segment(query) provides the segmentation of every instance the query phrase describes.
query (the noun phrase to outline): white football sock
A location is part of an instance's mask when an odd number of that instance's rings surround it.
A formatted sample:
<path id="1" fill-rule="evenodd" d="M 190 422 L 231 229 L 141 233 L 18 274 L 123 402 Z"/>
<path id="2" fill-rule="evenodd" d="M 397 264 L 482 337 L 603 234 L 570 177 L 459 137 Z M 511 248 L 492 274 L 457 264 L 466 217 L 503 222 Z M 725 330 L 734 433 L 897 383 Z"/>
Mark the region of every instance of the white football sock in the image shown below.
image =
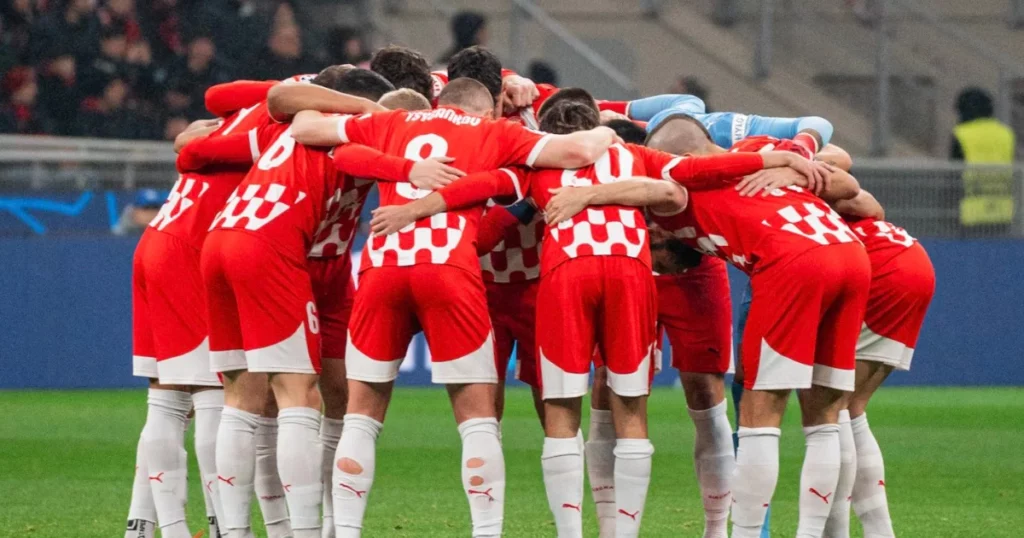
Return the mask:
<path id="1" fill-rule="evenodd" d="M 615 459 L 614 477 L 615 483 L 615 497 L 617 510 L 616 537 L 629 538 L 638 536 L 649 486 L 654 448 L 649 439 L 617 439 L 614 451 Z"/>
<path id="2" fill-rule="evenodd" d="M 725 400 L 707 410 L 688 410 L 695 427 L 694 466 L 701 492 L 705 515 L 705 527 L 703 538 L 727 538 L 727 520 L 732 501 L 731 482 L 735 469 L 735 454 L 732 442 L 732 432 L 727 413 L 727 404 Z"/>
<path id="3" fill-rule="evenodd" d="M 344 418 L 345 424 L 340 438 L 333 468 L 332 492 L 334 499 L 334 517 L 336 538 L 360 538 L 368 495 L 373 483 L 375 468 L 375 452 L 377 439 L 383 426 L 380 422 L 364 415 L 346 414 Z M 348 473 L 339 468 L 344 458 L 356 463 L 360 468 L 359 473 Z"/>
<path id="4" fill-rule="evenodd" d="M 220 420 L 220 416 L 224 405 L 224 390 L 207 390 L 193 394 L 193 405 L 195 413 L 195 426 L 194 445 L 202 482 L 202 486 L 209 529 L 209 535 L 213 538 L 217 538 L 220 534 L 218 521 L 219 515 L 222 511 L 219 499 L 216 466 L 216 438 Z"/>
<path id="5" fill-rule="evenodd" d="M 192 538 L 186 523 L 185 509 L 187 490 L 186 478 L 187 462 L 184 450 L 184 427 L 187 423 L 187 416 L 192 406 L 191 394 L 184 392 L 150 388 L 148 398 L 148 414 L 143 436 L 150 484 L 162 537 L 171 538 Z"/>
<path id="6" fill-rule="evenodd" d="M 732 538 L 760 538 L 767 509 L 770 503 L 777 483 L 779 471 L 779 441 L 781 429 L 772 427 L 750 428 L 740 426 L 737 431 L 738 445 L 736 460 L 736 471 L 733 478 Z"/>
<path id="7" fill-rule="evenodd" d="M 577 438 L 553 438 L 545 437 L 541 459 L 544 480 L 549 506 L 555 521 L 558 538 L 582 538 L 582 508 L 584 479 L 583 475 L 584 467 L 583 455 Z"/>
<path id="8" fill-rule="evenodd" d="M 333 506 L 332 479 L 335 455 L 344 424 L 343 419 L 332 419 L 325 416 L 321 420 L 320 439 L 323 446 L 322 456 L 323 484 L 322 513 L 323 521 L 321 538 L 335 538 L 335 531 L 333 517 Z"/>
<path id="9" fill-rule="evenodd" d="M 323 448 L 319 438 L 321 416 L 320 410 L 306 407 L 292 407 L 280 409 L 277 420 L 279 429 L 277 459 L 279 471 L 285 492 L 291 524 L 293 538 L 320 538 L 321 530 L 321 505 L 323 492 L 322 471 Z"/>
<path id="10" fill-rule="evenodd" d="M 613 538 L 615 534 L 616 511 L 614 482 L 615 446 L 615 430 L 610 410 L 591 409 L 590 423 L 585 450 L 586 467 L 592 496 L 598 517 L 600 538 Z"/>
<path id="11" fill-rule="evenodd" d="M 869 426 L 866 414 L 850 420 L 857 454 L 857 471 L 852 495 L 853 507 L 863 527 L 865 538 L 882 538 L 893 537 L 894 533 L 887 500 L 883 457 L 879 446 Z"/>
<path id="12" fill-rule="evenodd" d="M 259 417 L 255 437 L 255 463 L 254 488 L 269 538 L 287 538 L 291 533 L 291 529 L 285 492 L 279 472 L 277 452 L 278 444 L 278 423 L 276 418 Z"/>
<path id="13" fill-rule="evenodd" d="M 126 528 L 125 538 L 154 538 L 157 515 L 149 482 L 148 468 L 146 458 L 143 436 L 141 432 L 137 448 L 136 461 L 130 506 Z"/>
<path id="14" fill-rule="evenodd" d="M 835 499 L 840 470 L 840 445 L 838 424 L 826 424 L 803 428 L 806 442 L 806 449 L 800 481 L 799 520 L 796 538 L 821 538 L 833 503 Z"/>
<path id="15" fill-rule="evenodd" d="M 856 476 L 857 468 L 856 449 L 848 410 L 844 410 L 839 412 L 840 475 L 829 516 L 826 525 L 824 535 L 830 538 L 850 538 L 850 514 L 852 493 Z"/>
<path id="16" fill-rule="evenodd" d="M 254 491 L 255 459 L 255 434 L 260 416 L 225 405 L 222 412 L 216 442 L 216 465 L 218 477 L 218 492 L 222 509 L 220 524 L 222 533 L 228 538 L 244 538 L 252 536 L 250 518 L 251 497 Z"/>
<path id="17" fill-rule="evenodd" d="M 471 513 L 473 537 L 500 537 L 502 533 L 505 491 L 505 464 L 499 437 L 499 425 L 495 418 L 478 418 L 466 420 L 457 427 L 462 441 L 462 479 Z"/>

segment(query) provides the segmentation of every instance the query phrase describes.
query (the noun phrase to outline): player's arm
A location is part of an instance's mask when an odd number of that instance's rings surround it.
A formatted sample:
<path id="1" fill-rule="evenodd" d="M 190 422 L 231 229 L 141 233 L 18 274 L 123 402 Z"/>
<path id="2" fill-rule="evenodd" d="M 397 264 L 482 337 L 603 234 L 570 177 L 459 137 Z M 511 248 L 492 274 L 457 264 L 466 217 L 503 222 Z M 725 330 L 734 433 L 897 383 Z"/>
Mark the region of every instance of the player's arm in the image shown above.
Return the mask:
<path id="1" fill-rule="evenodd" d="M 843 149 L 833 144 L 829 143 L 824 146 L 818 153 L 815 158 L 826 163 L 848 172 L 852 169 L 853 164 L 851 155 Z"/>
<path id="2" fill-rule="evenodd" d="M 748 115 L 747 119 L 748 123 L 747 136 L 770 136 L 781 139 L 791 139 L 795 141 L 800 134 L 804 134 L 813 138 L 816 144 L 811 153 L 817 153 L 820 149 L 829 144 L 834 133 L 834 127 L 827 119 L 816 116 L 799 117 L 795 118 L 767 117 L 754 115 Z"/>
<path id="3" fill-rule="evenodd" d="M 689 116 L 706 113 L 706 105 L 701 99 L 693 95 L 681 94 L 664 94 L 630 101 L 622 112 L 631 119 L 647 122 L 652 128 L 669 116 L 678 115 L 685 115 Z"/>
<path id="4" fill-rule="evenodd" d="M 849 199 L 836 201 L 832 205 L 835 210 L 840 213 L 865 218 L 875 218 L 883 221 L 885 217 L 884 209 L 874 196 L 867 191 L 862 189 L 854 197 Z"/>
<path id="5" fill-rule="evenodd" d="M 556 168 L 580 168 L 594 163 L 618 138 L 613 130 L 602 125 L 594 129 L 562 135 L 546 135 L 538 141 L 525 161 L 518 163 L 533 167 Z"/>
<path id="6" fill-rule="evenodd" d="M 444 212 L 481 205 L 491 198 L 515 195 L 521 199 L 523 191 L 517 174 L 507 168 L 494 171 L 484 172 L 469 175 L 440 190 L 434 192 L 425 197 L 403 205 L 382 206 L 373 211 L 373 218 L 371 222 L 371 231 L 376 235 L 389 235 L 418 220 Z"/>
<path id="7" fill-rule="evenodd" d="M 486 212 L 478 225 L 477 236 L 477 252 L 480 257 L 490 252 L 504 239 L 506 230 L 519 224 L 526 224 L 532 221 L 537 210 L 528 199 L 524 199 L 507 206 L 493 206 Z"/>
<path id="8" fill-rule="evenodd" d="M 218 119 L 208 119 L 206 120 L 198 120 L 191 123 L 183 132 L 176 136 L 174 143 L 174 151 L 179 154 L 183 147 L 193 140 L 207 136 L 217 130 L 222 125 L 222 120 Z"/>
<path id="9" fill-rule="evenodd" d="M 239 110 L 253 106 L 267 99 L 268 91 L 278 83 L 274 81 L 260 81 L 241 80 L 212 86 L 205 92 L 205 107 L 213 115 L 224 118 Z"/>
<path id="10" fill-rule="evenodd" d="M 465 175 L 462 171 L 446 164 L 455 160 L 449 156 L 416 161 L 386 154 L 374 148 L 355 143 L 339 145 L 334 150 L 333 159 L 335 166 L 339 171 L 355 177 L 375 179 L 379 181 L 396 182 L 409 182 L 418 188 L 432 190 L 440 188 Z"/>
<path id="11" fill-rule="evenodd" d="M 688 198 L 685 188 L 674 182 L 639 177 L 621 181 L 584 187 L 566 187 L 551 189 L 552 197 L 545 206 L 545 220 L 550 226 L 569 219 L 590 206 L 614 204 L 637 207 L 650 207 L 659 214 L 675 214 L 685 210 Z"/>
<path id="12" fill-rule="evenodd" d="M 820 183 L 824 187 L 816 190 L 812 188 L 809 178 L 793 169 L 781 168 L 770 170 L 764 170 L 745 177 L 734 187 L 740 192 L 741 196 L 753 196 L 759 193 L 763 196 L 768 195 L 773 190 L 790 186 L 797 186 L 809 189 L 827 202 L 832 202 L 854 198 L 860 191 L 860 186 L 856 179 L 846 171 L 822 162 L 816 162 L 815 166 L 827 179 Z"/>
<path id="13" fill-rule="evenodd" d="M 268 110 L 272 118 L 280 122 L 288 121 L 301 111 L 307 110 L 325 113 L 356 114 L 387 110 L 375 102 L 365 98 L 350 95 L 314 84 L 279 84 L 270 89 L 267 95 Z M 320 145 L 303 142 L 299 141 L 308 145 Z"/>
<path id="14" fill-rule="evenodd" d="M 259 145 L 257 139 L 257 131 L 253 129 L 247 133 L 240 133 L 223 136 L 209 136 L 197 139 L 184 146 L 178 156 L 176 166 L 179 172 L 193 172 L 210 165 L 252 164 L 259 156 Z"/>

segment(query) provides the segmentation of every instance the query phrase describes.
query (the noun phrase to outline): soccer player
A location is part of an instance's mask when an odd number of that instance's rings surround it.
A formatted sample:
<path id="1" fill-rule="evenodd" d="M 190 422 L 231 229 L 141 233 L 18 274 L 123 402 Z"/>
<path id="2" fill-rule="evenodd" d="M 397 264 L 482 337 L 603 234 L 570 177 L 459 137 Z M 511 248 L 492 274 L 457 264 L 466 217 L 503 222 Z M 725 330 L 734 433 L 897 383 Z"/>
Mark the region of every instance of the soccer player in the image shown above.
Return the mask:
<path id="1" fill-rule="evenodd" d="M 865 318 L 857 344 L 856 385 L 847 408 L 839 413 L 842 457 L 840 480 L 824 535 L 833 538 L 849 538 L 850 500 L 867 537 L 895 537 L 888 508 L 883 460 L 880 448 L 867 422 L 866 408 L 871 397 L 893 370 L 909 370 L 918 336 L 935 288 L 934 269 L 923 247 L 903 229 L 884 220 L 884 209 L 867 191 L 862 190 L 854 199 L 835 202 L 835 206 L 864 244 L 871 263 L 872 277 Z"/>
<path id="2" fill-rule="evenodd" d="M 538 291 L 537 347 L 545 409 L 544 425 L 547 436 L 542 458 L 549 501 L 560 536 L 578 536 L 582 531 L 581 507 L 583 480 L 582 442 L 578 437 L 580 397 L 586 392 L 589 367 L 595 346 L 600 348 L 610 371 L 608 376 L 618 413 L 612 413 L 618 438 L 615 450 L 615 483 L 619 534 L 627 536 L 638 533 L 653 449 L 647 439 L 644 404 L 652 371 L 651 357 L 654 343 L 653 285 L 637 288 L 634 282 L 652 279 L 643 221 L 634 209 L 610 207 L 589 210 L 577 219 L 550 226 L 543 244 L 541 285 Z M 371 226 L 375 234 L 388 234 L 419 218 L 481 202 L 493 196 L 531 194 L 540 207 L 545 207 L 551 188 L 620 181 L 651 170 L 699 188 L 707 182 L 767 167 L 799 162 L 795 155 L 731 155 L 721 159 L 679 159 L 637 146 L 614 145 L 592 168 L 540 171 L 522 176 L 508 169 L 463 179 L 410 205 L 378 208 Z M 566 100 L 553 106 L 542 118 L 542 127 L 549 132 L 568 132 L 598 125 L 598 110 L 591 97 L 589 104 Z M 675 187 L 671 189 L 651 189 L 658 200 L 677 203 L 682 191 Z"/>
<path id="3" fill-rule="evenodd" d="M 271 385 L 280 410 L 279 419 L 278 461 L 295 537 L 320 535 L 321 456 L 319 450 L 320 401 L 314 387 L 319 355 L 319 326 L 312 295 L 310 279 L 305 259 L 320 224 L 326 220 L 325 232 L 329 241 L 335 230 L 332 221 L 345 213 L 330 211 L 348 194 L 359 197 L 358 186 L 335 173 L 326 152 L 314 153 L 296 145 L 287 134 L 288 124 L 265 124 L 256 131 L 218 139 L 208 139 L 185 147 L 178 163 L 201 160 L 201 147 L 241 141 L 243 158 L 247 152 L 261 158 L 214 220 L 203 251 L 203 270 L 211 322 L 212 363 L 215 370 L 226 372 L 225 383 L 230 400 L 223 417 L 217 450 L 227 536 L 249 536 L 248 502 L 253 490 L 253 436 L 258 423 L 258 414 L 265 406 L 265 386 L 258 375 L 241 375 L 240 369 L 272 376 Z M 367 98 L 377 97 L 391 87 L 386 80 L 366 70 L 352 70 L 341 76 L 337 87 Z M 269 213 L 254 212 L 265 203 Z M 301 264 L 292 261 L 301 250 Z"/>
<path id="4" fill-rule="evenodd" d="M 734 188 L 691 194 L 691 209 L 660 223 L 686 242 L 707 254 L 719 256 L 752 275 L 754 299 L 743 340 L 744 383 L 747 393 L 740 408 L 739 448 L 733 485 L 733 537 L 760 537 L 766 510 L 777 482 L 779 425 L 791 389 L 808 390 L 802 410 L 807 446 L 801 480 L 799 536 L 821 536 L 839 476 L 839 438 L 838 415 L 845 391 L 853 390 L 853 353 L 866 299 L 870 270 L 865 252 L 851 229 L 820 199 L 797 187 L 768 190 L 767 195 L 741 199 Z M 707 151 L 710 134 L 691 118 L 675 116 L 653 132 L 648 143 L 680 153 Z M 811 156 L 812 147 L 808 141 L 786 142 L 764 137 L 736 145 L 736 150 L 759 150 L 770 144 L 777 148 L 801 149 Z M 834 176 L 829 195 L 841 200 L 856 195 L 855 183 L 837 182 Z"/>
<path id="5" fill-rule="evenodd" d="M 410 89 L 418 93 L 428 100 L 428 105 L 435 97 L 433 89 L 434 84 L 427 59 L 419 52 L 409 48 L 397 45 L 390 45 L 376 51 L 371 58 L 369 68 L 384 77 L 398 89 Z"/>
<path id="6" fill-rule="evenodd" d="M 359 536 L 375 465 L 375 446 L 401 360 L 413 335 L 422 327 L 432 353 L 434 382 L 447 384 L 463 444 L 462 477 L 473 521 L 473 536 L 499 536 L 502 530 L 505 474 L 494 405 L 497 377 L 485 295 L 474 243 L 480 209 L 438 215 L 390 236 L 373 238 L 366 247 L 350 325 L 346 355 L 349 381 L 349 403 L 335 464 L 335 521 L 337 537 Z M 301 133 L 307 142 L 330 143 L 332 134 L 342 141 L 368 144 L 387 153 L 417 160 L 429 157 L 453 157 L 453 165 L 470 173 L 508 165 L 549 166 L 564 162 L 581 166 L 592 162 L 615 140 L 611 130 L 598 129 L 569 136 L 539 135 L 510 122 L 490 120 L 495 106 L 489 89 L 471 79 L 455 79 L 440 94 L 438 110 L 428 113 L 395 112 L 340 119 L 311 117 L 308 125 L 300 128 L 301 118 L 297 118 L 293 129 L 297 139 Z M 382 203 L 404 204 L 430 193 L 406 183 L 380 184 Z M 359 176 L 362 170 L 347 169 Z"/>

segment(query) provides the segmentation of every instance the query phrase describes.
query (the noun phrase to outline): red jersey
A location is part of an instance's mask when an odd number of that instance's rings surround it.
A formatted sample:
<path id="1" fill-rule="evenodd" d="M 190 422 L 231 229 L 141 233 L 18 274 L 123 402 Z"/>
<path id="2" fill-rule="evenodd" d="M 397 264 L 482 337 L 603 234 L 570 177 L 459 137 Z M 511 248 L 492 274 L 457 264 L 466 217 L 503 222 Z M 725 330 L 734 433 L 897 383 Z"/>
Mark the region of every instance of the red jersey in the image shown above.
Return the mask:
<path id="1" fill-rule="evenodd" d="M 187 242 L 195 248 L 200 249 L 213 220 L 241 181 L 245 178 L 250 165 L 232 165 L 220 167 L 211 167 L 200 172 L 182 174 L 173 187 L 167 199 L 149 226 L 159 231 L 170 234 Z M 265 100 L 255 105 L 242 109 L 227 118 L 221 127 L 209 136 L 220 137 L 249 130 L 259 126 L 272 123 Z M 253 161 L 259 157 L 258 152 L 252 152 Z"/>
<path id="2" fill-rule="evenodd" d="M 749 274 L 768 265 L 800 254 L 814 248 L 826 245 L 858 242 L 857 237 L 837 213 L 818 197 L 800 187 L 773 190 L 766 196 L 743 197 L 733 188 L 725 188 L 690 192 L 690 204 L 683 212 L 672 216 L 654 216 L 656 221 L 690 246 L 706 254 L 722 258 Z M 752 137 L 740 141 L 733 147 L 733 151 L 754 151 L 787 150 L 804 153 L 804 148 L 791 142 L 767 137 Z"/>
<path id="3" fill-rule="evenodd" d="M 846 221 L 863 243 L 868 253 L 872 267 L 879 267 L 891 259 L 914 245 L 916 239 L 908 234 L 904 229 L 888 222 L 871 217 L 863 218 L 844 215 Z"/>
<path id="4" fill-rule="evenodd" d="M 343 141 L 366 145 L 392 155 L 414 160 L 445 156 L 454 158 L 452 165 L 468 173 L 480 172 L 517 164 L 531 166 L 551 136 L 527 130 L 511 122 L 491 120 L 467 114 L 458 109 L 445 106 L 432 111 L 419 112 L 395 111 L 344 117 L 338 131 Z M 458 266 L 479 275 L 480 265 L 475 248 L 476 228 L 482 212 L 481 206 L 441 213 L 419 221 L 396 233 L 385 237 L 372 237 L 365 250 L 361 270 L 373 267 L 425 264 L 444 264 Z M 401 205 L 426 196 L 432 192 L 416 188 L 409 182 L 378 183 L 381 205 Z"/>
<path id="5" fill-rule="evenodd" d="M 564 170 L 549 169 L 527 172 L 504 169 L 469 180 L 463 179 L 440 191 L 451 209 L 473 201 L 480 195 L 508 195 L 514 190 L 531 196 L 539 208 L 543 210 L 551 198 L 550 189 L 566 187 L 582 187 L 627 180 L 637 176 L 643 176 L 674 180 L 691 189 L 713 188 L 736 181 L 736 177 L 759 170 L 763 165 L 761 157 L 755 154 L 741 154 L 722 156 L 685 158 L 631 144 L 614 144 L 592 165 L 584 168 Z M 641 209 L 629 206 L 606 205 L 590 207 L 558 225 L 547 227 L 541 249 L 541 273 L 546 274 L 566 260 L 579 257 L 616 255 L 636 258 L 649 268 L 651 264 L 646 223 Z"/>
<path id="6" fill-rule="evenodd" d="M 485 282 L 512 283 L 534 280 L 540 277 L 540 250 L 545 230 L 544 219 L 538 212 L 528 224 L 518 223 L 505 229 L 502 241 L 490 252 L 480 257 L 480 262 Z"/>
<path id="7" fill-rule="evenodd" d="M 347 251 L 359 212 L 353 208 L 361 208 L 371 181 L 357 181 L 338 171 L 333 163 L 333 148 L 319 148 L 300 145 L 292 138 L 290 125 L 273 123 L 250 131 L 250 142 L 261 156 L 214 220 L 211 228 L 234 229 L 258 235 L 273 245 L 283 254 L 302 260 L 310 253 L 322 256 L 341 255 Z"/>

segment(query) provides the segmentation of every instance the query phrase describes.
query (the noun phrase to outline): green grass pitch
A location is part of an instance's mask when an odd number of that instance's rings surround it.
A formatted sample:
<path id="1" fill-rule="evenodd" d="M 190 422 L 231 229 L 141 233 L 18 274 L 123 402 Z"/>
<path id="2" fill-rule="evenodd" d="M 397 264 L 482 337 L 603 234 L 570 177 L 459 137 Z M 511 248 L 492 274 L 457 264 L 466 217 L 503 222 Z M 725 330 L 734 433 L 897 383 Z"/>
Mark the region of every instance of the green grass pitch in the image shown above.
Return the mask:
<path id="1" fill-rule="evenodd" d="M 897 532 L 901 538 L 1018 537 L 1024 521 L 1024 395 L 1019 389 L 887 389 L 879 394 L 868 415 L 885 454 L 891 506 Z M 137 437 L 144 420 L 145 394 L 141 391 L 103 391 L 41 392 L 0 392 L 0 537 L 110 538 L 122 536 L 129 498 Z M 459 439 L 442 390 L 399 389 L 379 444 L 377 475 L 367 515 L 365 536 L 439 537 L 468 536 L 468 512 L 459 479 Z M 698 537 L 703 529 L 700 502 L 692 468 L 692 430 L 679 389 L 656 390 L 651 401 L 651 435 L 656 448 L 653 477 L 644 520 L 644 537 Z M 512 390 L 504 427 L 504 443 L 508 476 L 505 530 L 509 537 L 554 537 L 554 529 L 546 504 L 539 462 L 542 436 L 526 391 Z M 773 507 L 773 536 L 794 536 L 798 482 L 803 443 L 795 407 L 789 409 L 782 439 L 782 471 Z M 193 533 L 204 525 L 204 507 L 197 479 L 190 482 L 189 517 Z M 592 503 L 585 508 L 586 536 L 597 536 Z M 190 477 L 198 476 L 193 457 Z"/>

